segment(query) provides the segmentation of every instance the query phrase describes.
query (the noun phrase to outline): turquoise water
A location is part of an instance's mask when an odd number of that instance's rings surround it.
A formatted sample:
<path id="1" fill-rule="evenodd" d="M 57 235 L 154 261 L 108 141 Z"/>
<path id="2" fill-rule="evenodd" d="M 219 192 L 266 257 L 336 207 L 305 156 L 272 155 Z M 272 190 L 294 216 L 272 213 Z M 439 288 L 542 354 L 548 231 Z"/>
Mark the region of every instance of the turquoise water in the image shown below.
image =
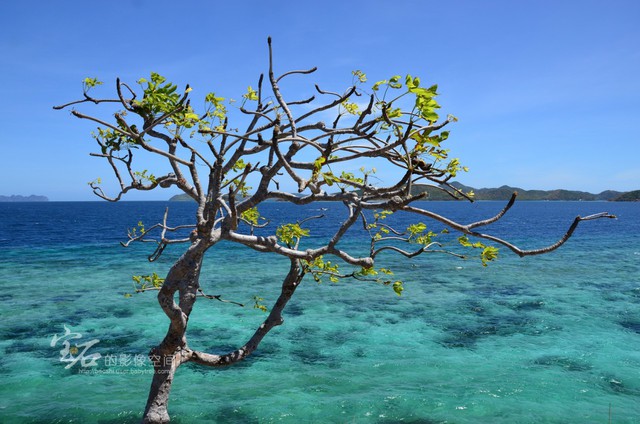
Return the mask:
<path id="1" fill-rule="evenodd" d="M 388 287 L 358 281 L 319 284 L 306 279 L 285 311 L 285 324 L 269 334 L 256 353 L 245 362 L 225 370 L 183 365 L 177 372 L 169 410 L 175 423 L 268 423 L 609 423 L 640 423 L 640 204 L 589 202 L 521 202 L 492 230 L 532 249 L 560 237 L 575 215 L 606 211 L 617 214 L 619 219 L 583 223 L 567 245 L 547 256 L 520 259 L 502 250 L 500 260 L 484 269 L 478 262 L 433 255 L 407 260 L 391 255 L 382 258 L 406 284 L 401 298 Z M 151 363 L 137 363 L 164 335 L 168 322 L 151 293 L 125 299 L 133 274 L 164 273 L 181 250 L 169 250 L 156 264 L 146 262 L 149 246 L 119 247 L 126 230 L 142 218 L 147 224 L 162 216 L 166 204 L 160 203 L 85 203 L 0 204 L 0 335 L 0 423 L 43 422 L 105 423 L 138 422 L 144 407 L 151 378 Z M 255 294 L 272 303 L 287 265 L 285 260 L 224 244 L 208 253 L 201 283 L 207 292 L 250 305 Z M 243 344 L 266 315 L 258 310 L 199 299 L 190 321 L 189 341 L 192 347 L 220 353 Z M 101 354 L 96 367 L 83 368 L 79 362 L 67 370 L 61 358 L 62 341 L 51 347 L 52 337 L 64 335 L 64 325 L 83 337 L 73 342 L 99 341 L 85 352 Z M 480 202 L 474 205 L 432 202 L 431 208 L 455 217 L 491 215 L 501 208 L 500 202 Z M 261 211 L 278 223 L 297 213 L 313 215 L 318 207 L 297 210 L 275 202 Z M 328 218 L 310 223 L 315 244 L 326 235 L 340 210 L 331 205 L 322 205 Z M 171 218 L 176 225 L 193 211 L 191 204 L 171 205 Z"/>

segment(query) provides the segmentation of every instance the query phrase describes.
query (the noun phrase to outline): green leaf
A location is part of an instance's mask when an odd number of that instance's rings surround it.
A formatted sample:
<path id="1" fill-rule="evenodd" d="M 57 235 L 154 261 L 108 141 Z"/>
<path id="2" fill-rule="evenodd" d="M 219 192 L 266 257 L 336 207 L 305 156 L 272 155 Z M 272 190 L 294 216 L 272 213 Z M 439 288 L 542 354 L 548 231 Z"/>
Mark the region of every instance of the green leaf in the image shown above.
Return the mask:
<path id="1" fill-rule="evenodd" d="M 342 171 L 340 177 L 340 179 L 350 181 L 355 183 L 362 184 L 364 183 L 364 179 L 362 178 L 357 177 L 352 173 L 344 171 Z"/>
<path id="2" fill-rule="evenodd" d="M 472 245 L 470 242 L 468 237 L 464 235 L 458 237 L 458 241 L 462 246 L 467 247 L 472 247 Z"/>
<path id="3" fill-rule="evenodd" d="M 486 246 L 483 250 L 481 254 L 481 257 L 482 265 L 486 267 L 488 263 L 489 262 L 494 260 L 497 259 L 499 250 L 498 248 L 491 246 Z"/>
<path id="4" fill-rule="evenodd" d="M 412 76 L 408 74 L 405 79 L 405 83 L 409 91 L 413 91 L 417 89 L 419 87 L 420 83 L 420 79 L 417 77 L 413 78 Z"/>
<path id="5" fill-rule="evenodd" d="M 378 271 L 376 271 L 374 267 L 364 268 L 366 267 L 361 267 L 361 270 L 356 274 L 363 276 L 373 276 L 378 275 Z"/>
<path id="6" fill-rule="evenodd" d="M 351 73 L 357 78 L 360 83 L 363 83 L 367 81 L 366 74 L 360 70 L 351 71 L 353 72 Z"/>
<path id="7" fill-rule="evenodd" d="M 89 90 L 87 89 L 92 88 L 98 85 L 102 85 L 104 83 L 95 78 L 88 78 L 88 77 L 83 80 L 83 84 L 85 88 L 85 90 Z"/>
<path id="8" fill-rule="evenodd" d="M 161 287 L 164 283 L 165 279 L 159 277 L 157 273 L 154 273 L 150 275 L 135 275 L 131 277 L 134 283 L 137 292 L 142 292 L 146 290 L 153 289 L 157 289 Z"/>
<path id="9" fill-rule="evenodd" d="M 242 97 L 247 100 L 252 101 L 257 101 L 258 99 L 257 91 L 255 90 L 250 86 L 248 86 L 247 91 L 247 93 L 243 94 Z"/>
<path id="10" fill-rule="evenodd" d="M 458 237 L 458 240 L 461 245 L 465 247 L 470 247 L 476 249 L 483 249 L 480 255 L 480 259 L 482 263 L 482 265 L 486 267 L 488 263 L 497 259 L 499 250 L 498 248 L 491 246 L 486 246 L 481 242 L 471 243 L 466 235 Z"/>
<path id="11" fill-rule="evenodd" d="M 357 104 L 355 103 L 343 101 L 340 105 L 345 109 L 347 113 L 354 115 L 358 115 L 359 113 L 359 108 Z"/>
<path id="12" fill-rule="evenodd" d="M 389 119 L 397 118 L 402 116 L 402 111 L 400 108 L 396 108 L 387 112 L 387 115 Z"/>
<path id="13" fill-rule="evenodd" d="M 399 81 L 401 77 L 398 75 L 394 75 L 396 76 L 391 77 L 389 81 L 389 87 L 396 89 L 398 89 L 402 87 L 402 84 L 397 81 Z"/>
<path id="14" fill-rule="evenodd" d="M 318 170 L 319 171 L 322 167 L 323 164 L 326 163 L 326 158 L 323 156 L 319 156 L 314 162 L 314 170 Z"/>
<path id="15" fill-rule="evenodd" d="M 413 87 L 414 89 L 413 78 L 410 76 L 412 75 L 407 74 L 405 78 L 405 83 L 408 89 L 411 90 Z"/>
<path id="16" fill-rule="evenodd" d="M 380 85 L 388 84 L 388 80 L 382 80 L 377 82 L 372 86 L 372 90 L 374 91 L 378 91 Z"/>
<path id="17" fill-rule="evenodd" d="M 205 101 L 211 103 L 215 106 L 216 106 L 222 103 L 225 99 L 225 98 L 216 96 L 215 93 L 211 92 L 212 93 L 208 93 L 205 97 Z"/>
<path id="18" fill-rule="evenodd" d="M 327 172 L 325 173 L 321 173 L 322 176 L 325 183 L 329 186 L 333 186 L 334 183 L 337 183 L 341 181 L 331 172 Z"/>
<path id="19" fill-rule="evenodd" d="M 159 73 L 152 72 L 151 75 L 151 80 L 152 80 L 154 84 L 158 85 L 164 83 L 166 80 L 166 78 L 158 74 Z"/>
<path id="20" fill-rule="evenodd" d="M 321 275 L 329 275 L 329 280 L 334 283 L 339 282 L 339 268 L 337 264 L 333 264 L 329 261 L 324 262 L 323 256 L 319 256 L 312 262 L 306 260 L 302 260 L 302 263 L 306 272 L 310 272 L 316 282 L 321 283 Z"/>
<path id="21" fill-rule="evenodd" d="M 408 234 L 409 233 L 410 237 L 413 237 L 425 231 L 427 227 L 424 223 L 420 222 L 419 223 L 410 225 L 407 229 Z"/>
<path id="22" fill-rule="evenodd" d="M 298 223 L 294 224 L 285 224 L 277 228 L 276 233 L 277 238 L 288 245 L 291 246 L 295 244 L 303 237 L 309 236 L 310 232 L 306 229 L 302 229 Z"/>
<path id="23" fill-rule="evenodd" d="M 253 298 L 254 302 L 254 309 L 258 309 L 262 311 L 263 312 L 268 312 L 268 308 L 264 305 L 262 303 L 264 300 L 264 298 L 258 296 L 254 296 Z"/>
<path id="24" fill-rule="evenodd" d="M 455 158 L 451 160 L 447 166 L 447 171 L 452 177 L 456 176 L 458 171 L 462 170 L 462 166 L 461 166 L 458 158 Z"/>
<path id="25" fill-rule="evenodd" d="M 437 234 L 431 231 L 430 230 L 427 234 L 423 234 L 416 237 L 415 241 L 419 244 L 426 245 L 424 246 L 429 245 L 432 241 L 432 237 L 437 237 Z"/>
<path id="26" fill-rule="evenodd" d="M 156 178 L 153 174 L 147 173 L 148 171 L 146 170 L 141 171 L 143 172 L 136 171 L 135 170 L 134 175 L 139 178 L 139 182 L 143 182 L 146 181 L 151 183 L 154 184 L 157 182 Z"/>
<path id="27" fill-rule="evenodd" d="M 262 218 L 259 213 L 256 206 L 253 208 L 249 209 L 241 213 L 241 217 L 246 221 L 254 225 L 257 225 L 260 219 Z"/>
<path id="28" fill-rule="evenodd" d="M 429 111 L 423 111 L 421 114 L 422 117 L 426 120 L 432 122 L 436 122 L 439 118 L 438 114 L 431 110 L 427 110 Z"/>
<path id="29" fill-rule="evenodd" d="M 232 170 L 237 172 L 238 171 L 244 170 L 246 168 L 247 164 L 246 165 L 243 159 L 238 159 L 238 161 L 232 166 Z"/>
<path id="30" fill-rule="evenodd" d="M 384 210 L 380 212 L 375 212 L 373 216 L 376 221 L 385 219 L 389 216 L 393 214 L 393 211 L 385 210 Z"/>

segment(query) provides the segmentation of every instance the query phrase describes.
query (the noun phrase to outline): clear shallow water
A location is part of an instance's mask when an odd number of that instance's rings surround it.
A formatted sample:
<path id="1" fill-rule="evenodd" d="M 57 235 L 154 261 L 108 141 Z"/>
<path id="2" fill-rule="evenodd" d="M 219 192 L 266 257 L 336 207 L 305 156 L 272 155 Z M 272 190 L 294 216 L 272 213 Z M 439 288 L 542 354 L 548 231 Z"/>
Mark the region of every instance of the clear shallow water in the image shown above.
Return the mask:
<path id="1" fill-rule="evenodd" d="M 267 423 L 271 422 L 440 423 L 565 423 L 608 422 L 610 408 L 613 423 L 637 423 L 640 416 L 640 204 L 585 202 L 520 202 L 491 230 L 532 249 L 562 236 L 573 217 L 606 210 L 619 215 L 619 219 L 583 223 L 572 240 L 551 255 L 520 259 L 502 249 L 500 261 L 484 269 L 478 262 L 431 255 L 409 261 L 390 255 L 383 258 L 405 282 L 404 296 L 398 298 L 389 288 L 361 282 L 322 283 L 305 280 L 286 311 L 285 324 L 272 332 L 253 356 L 233 368 L 218 370 L 181 366 L 173 387 L 170 409 L 174 422 Z M 0 376 L 0 422 L 138 422 L 146 400 L 151 364 L 133 364 L 163 337 L 168 322 L 151 293 L 125 300 L 122 295 L 131 289 L 131 274 L 164 273 L 181 250 L 170 250 L 154 265 L 146 261 L 150 246 L 118 247 L 127 230 L 141 219 L 148 225 L 161 217 L 166 204 L 159 202 L 109 204 L 89 203 L 0 204 Z M 249 304 L 254 294 L 272 302 L 288 264 L 271 255 L 259 255 L 238 246 L 222 245 L 209 252 L 201 280 L 205 291 Z M 257 310 L 199 299 L 191 318 L 189 335 L 191 346 L 219 353 L 244 343 L 265 315 Z M 101 353 L 96 372 L 85 375 L 78 364 L 67 370 L 60 358 L 61 343 L 51 347 L 51 336 L 64 334 L 63 324 L 82 335 L 82 341 L 99 340 L 87 353 Z M 482 202 L 473 205 L 432 202 L 431 208 L 454 217 L 485 217 L 499 211 L 501 202 Z M 288 221 L 294 213 L 317 214 L 318 206 L 299 210 L 274 202 L 261 211 L 275 222 Z M 331 218 L 340 216 L 340 210 L 323 204 L 328 219 L 309 222 L 315 242 L 328 234 Z M 170 223 L 178 224 L 194 210 L 191 204 L 171 204 Z"/>

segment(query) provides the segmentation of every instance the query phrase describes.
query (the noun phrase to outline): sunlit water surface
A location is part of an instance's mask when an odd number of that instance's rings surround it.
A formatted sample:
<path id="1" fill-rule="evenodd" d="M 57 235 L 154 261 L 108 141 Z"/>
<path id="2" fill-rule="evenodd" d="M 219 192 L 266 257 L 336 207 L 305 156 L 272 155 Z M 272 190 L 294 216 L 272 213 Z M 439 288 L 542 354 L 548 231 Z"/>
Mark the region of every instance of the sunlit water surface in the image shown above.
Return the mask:
<path id="1" fill-rule="evenodd" d="M 426 255 L 410 260 L 390 254 L 379 258 L 405 282 L 404 295 L 397 297 L 390 287 L 359 281 L 318 284 L 307 278 L 285 311 L 285 324 L 274 330 L 248 360 L 227 370 L 185 366 L 177 372 L 169 408 L 174 422 L 265 423 L 609 423 L 640 423 L 640 204 L 593 202 L 521 202 L 490 230 L 530 249 L 560 238 L 574 217 L 607 210 L 620 218 L 582 223 L 572 240 L 553 254 L 521 259 L 501 248 L 499 261 L 484 269 L 477 260 L 462 261 L 450 256 Z M 158 202 L 102 203 L 51 203 L 0 204 L 0 350 L 0 422 L 63 423 L 106 423 L 139 422 L 151 379 L 148 349 L 162 339 L 168 324 L 152 292 L 125 298 L 132 289 L 131 275 L 155 272 L 164 275 L 181 248 L 170 249 L 153 265 L 145 259 L 154 249 L 150 244 L 124 249 L 117 244 L 140 219 L 148 225 L 160 219 L 167 204 Z M 280 258 L 224 243 L 208 252 L 201 282 L 206 292 L 249 305 L 245 308 L 204 299 L 198 300 L 188 327 L 191 347 L 221 353 L 242 345 L 266 315 L 252 306 L 255 295 L 272 304 L 288 264 Z M 327 237 L 342 213 L 338 205 L 323 204 L 297 209 L 281 203 L 269 203 L 260 212 L 272 218 L 272 225 L 324 212 L 325 218 L 307 222 L 313 237 L 304 241 L 312 246 Z M 498 202 L 459 203 L 431 202 L 429 208 L 466 222 L 495 214 L 503 205 Z M 64 325 L 82 338 L 70 340 L 70 346 L 96 342 L 83 355 L 101 354 L 94 368 L 60 361 L 64 338 L 51 345 L 53 335 L 64 336 Z M 186 223 L 193 214 L 193 204 L 170 204 L 170 224 Z M 356 232 L 340 246 L 358 248 L 365 240 Z M 406 216 L 390 221 L 406 228 Z M 443 226 L 424 220 L 436 232 Z"/>

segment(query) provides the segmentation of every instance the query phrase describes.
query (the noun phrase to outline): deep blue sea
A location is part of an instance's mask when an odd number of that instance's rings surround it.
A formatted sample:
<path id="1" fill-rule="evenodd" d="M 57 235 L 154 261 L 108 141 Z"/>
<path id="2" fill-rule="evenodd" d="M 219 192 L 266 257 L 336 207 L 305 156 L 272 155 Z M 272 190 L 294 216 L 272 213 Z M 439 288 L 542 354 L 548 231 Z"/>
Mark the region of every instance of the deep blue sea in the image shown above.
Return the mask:
<path id="1" fill-rule="evenodd" d="M 379 265 L 392 268 L 406 289 L 399 298 L 390 287 L 360 281 L 322 282 L 305 279 L 285 313 L 285 324 L 269 333 L 257 352 L 246 361 L 228 369 L 208 369 L 190 365 L 179 368 L 171 394 L 170 412 L 175 423 L 510 423 L 640 423 L 640 203 L 576 202 L 520 202 L 500 221 L 487 230 L 533 249 L 561 238 L 574 217 L 607 210 L 619 218 L 582 223 L 569 243 L 550 255 L 520 258 L 501 248 L 499 260 L 484 269 L 478 261 L 431 254 L 409 260 L 390 253 L 379 258 Z M 124 298 L 132 289 L 131 276 L 155 272 L 164 275 L 183 247 L 169 248 L 157 263 L 146 261 L 153 245 L 119 246 L 140 219 L 148 226 L 159 220 L 169 204 L 169 225 L 191 223 L 195 206 L 188 203 L 136 202 L 53 202 L 45 203 L 0 203 L 0 423 L 135 423 L 141 418 L 152 376 L 147 352 L 164 337 L 168 321 L 151 292 Z M 242 345 L 266 315 L 253 307 L 253 296 L 262 297 L 267 306 L 275 300 L 288 261 L 227 243 L 209 250 L 200 283 L 207 293 L 247 304 L 247 308 L 200 298 L 191 316 L 188 335 L 191 347 L 219 353 Z M 298 209 L 276 202 L 263 205 L 261 211 L 274 225 L 323 212 L 326 218 L 307 222 L 312 235 L 303 242 L 313 246 L 326 238 L 342 213 L 339 205 L 323 204 Z M 430 202 L 423 205 L 464 222 L 494 215 L 504 205 L 500 202 Z M 354 231 L 342 248 L 367 249 L 362 234 Z M 407 216 L 394 216 L 389 222 L 406 227 Z M 421 220 L 436 232 L 442 225 Z"/>

